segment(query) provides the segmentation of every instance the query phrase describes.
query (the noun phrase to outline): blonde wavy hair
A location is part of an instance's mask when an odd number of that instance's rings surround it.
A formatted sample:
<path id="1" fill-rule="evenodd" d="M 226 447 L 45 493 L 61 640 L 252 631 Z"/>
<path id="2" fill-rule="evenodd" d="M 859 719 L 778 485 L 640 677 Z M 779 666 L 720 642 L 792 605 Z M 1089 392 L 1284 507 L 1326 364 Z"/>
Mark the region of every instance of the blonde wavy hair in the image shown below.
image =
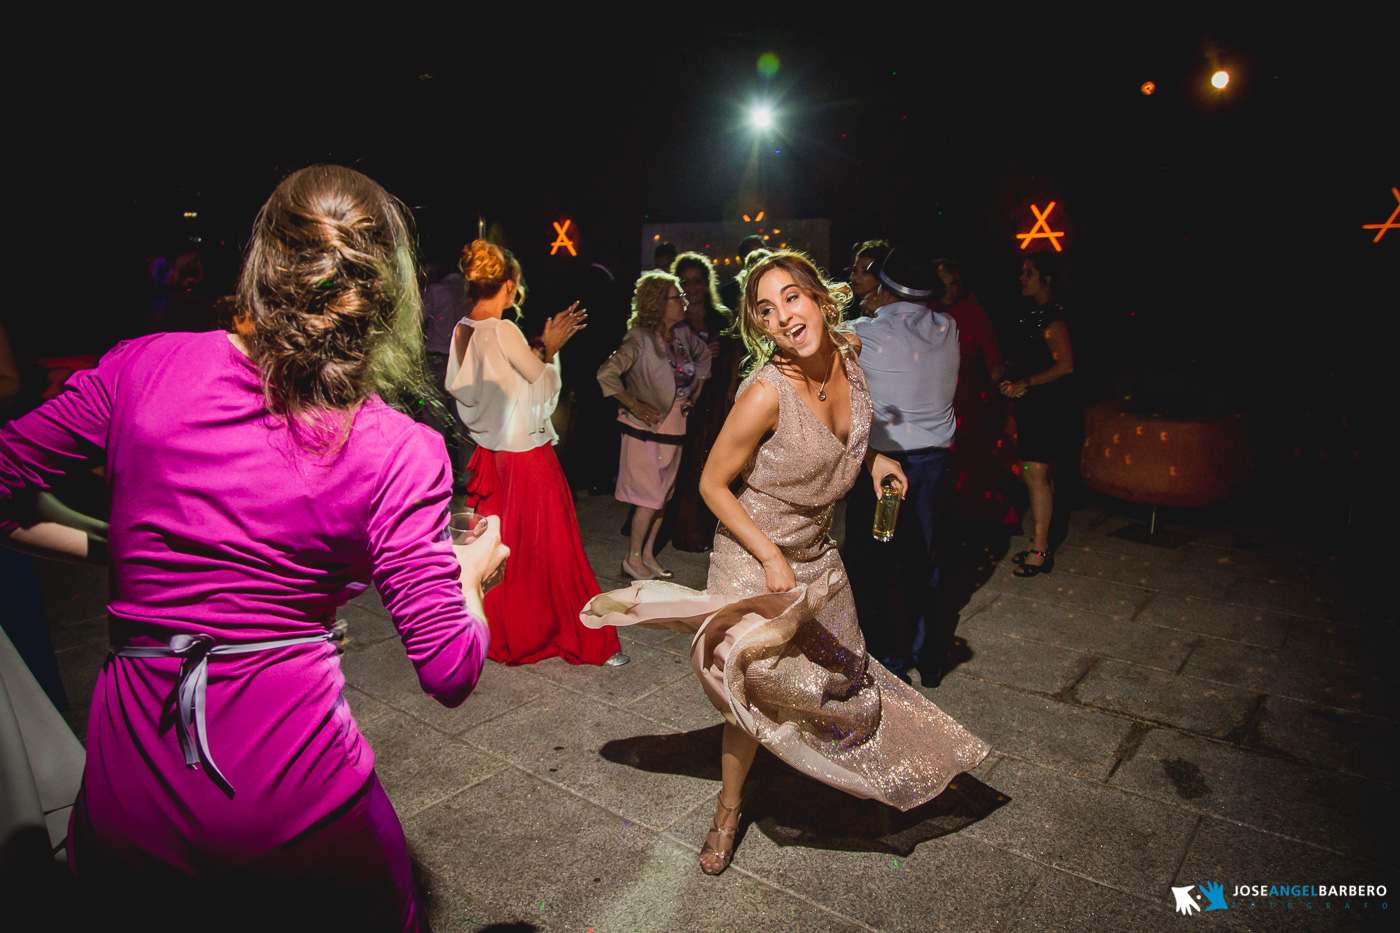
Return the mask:
<path id="1" fill-rule="evenodd" d="M 836 334 L 852 332 L 850 326 L 842 324 L 842 308 L 850 299 L 851 289 L 848 284 L 829 280 L 806 254 L 793 250 L 780 250 L 766 255 L 742 274 L 740 311 L 736 323 L 737 336 L 741 339 L 747 352 L 743 365 L 745 374 L 753 372 L 769 361 L 775 353 L 776 345 L 767 333 L 758 310 L 758 287 L 765 274 L 780 269 L 787 272 L 797 286 L 820 307 L 827 335 L 839 344 Z"/>
<path id="2" fill-rule="evenodd" d="M 631 314 L 627 322 L 627 328 L 641 327 L 655 330 L 659 328 L 665 314 L 668 289 L 673 286 L 683 295 L 679 279 L 674 275 L 659 271 L 650 271 L 641 275 L 636 283 L 631 304 Z"/>

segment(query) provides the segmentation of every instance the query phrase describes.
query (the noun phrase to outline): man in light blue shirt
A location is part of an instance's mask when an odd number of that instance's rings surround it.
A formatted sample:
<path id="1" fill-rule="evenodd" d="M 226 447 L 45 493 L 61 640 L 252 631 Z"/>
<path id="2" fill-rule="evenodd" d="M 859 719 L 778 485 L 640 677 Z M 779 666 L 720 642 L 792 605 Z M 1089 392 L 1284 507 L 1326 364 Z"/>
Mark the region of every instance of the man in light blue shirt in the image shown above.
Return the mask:
<path id="1" fill-rule="evenodd" d="M 853 325 L 862 342 L 860 363 L 868 383 L 873 409 L 869 448 L 899 461 L 909 481 L 892 542 L 874 543 L 869 532 L 876 511 L 873 490 L 857 488 L 847 512 L 846 556 L 857 612 L 872 655 L 894 673 L 907 681 L 909 667 L 918 668 L 924 686 L 935 686 L 941 678 L 947 645 L 936 621 L 939 574 L 938 541 L 943 486 L 956 427 L 953 403 L 959 368 L 958 331 L 952 318 L 934 307 L 944 288 L 932 256 L 910 247 L 896 247 L 879 267 L 875 317 L 858 320 Z"/>

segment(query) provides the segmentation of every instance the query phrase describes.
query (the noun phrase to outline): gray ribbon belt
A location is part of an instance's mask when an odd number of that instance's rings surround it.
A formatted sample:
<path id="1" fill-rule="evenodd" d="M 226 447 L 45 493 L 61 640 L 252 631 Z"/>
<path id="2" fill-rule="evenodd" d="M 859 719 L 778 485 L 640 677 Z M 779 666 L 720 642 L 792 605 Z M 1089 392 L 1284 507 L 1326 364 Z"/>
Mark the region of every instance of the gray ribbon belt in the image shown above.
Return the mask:
<path id="1" fill-rule="evenodd" d="M 332 629 L 321 634 L 236 644 L 218 644 L 207 634 L 179 634 L 172 636 L 166 646 L 141 647 L 129 646 L 113 650 L 117 657 L 138 659 L 180 657 L 182 662 L 178 674 L 175 696 L 180 723 L 178 738 L 186 766 L 192 770 L 203 764 L 210 777 L 231 797 L 235 790 L 216 765 L 207 742 L 206 703 L 209 658 L 213 656 L 249 654 L 279 648 L 324 642 L 345 637 L 345 623 L 339 620 Z"/>

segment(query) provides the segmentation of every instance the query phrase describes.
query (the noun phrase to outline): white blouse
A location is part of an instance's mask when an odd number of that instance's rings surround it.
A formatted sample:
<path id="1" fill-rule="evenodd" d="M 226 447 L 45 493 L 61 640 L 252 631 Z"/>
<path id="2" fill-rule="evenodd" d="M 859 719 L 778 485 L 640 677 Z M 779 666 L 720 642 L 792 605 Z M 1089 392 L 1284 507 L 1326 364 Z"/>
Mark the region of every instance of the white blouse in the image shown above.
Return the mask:
<path id="1" fill-rule="evenodd" d="M 557 443 L 558 438 L 551 421 L 562 388 L 558 355 L 547 365 L 535 353 L 516 324 L 499 318 L 478 320 L 462 319 L 454 329 L 448 359 L 445 387 L 457 401 L 457 412 L 479 445 L 496 452 L 525 452 L 547 444 Z M 466 341 L 464 354 L 460 346 Z"/>

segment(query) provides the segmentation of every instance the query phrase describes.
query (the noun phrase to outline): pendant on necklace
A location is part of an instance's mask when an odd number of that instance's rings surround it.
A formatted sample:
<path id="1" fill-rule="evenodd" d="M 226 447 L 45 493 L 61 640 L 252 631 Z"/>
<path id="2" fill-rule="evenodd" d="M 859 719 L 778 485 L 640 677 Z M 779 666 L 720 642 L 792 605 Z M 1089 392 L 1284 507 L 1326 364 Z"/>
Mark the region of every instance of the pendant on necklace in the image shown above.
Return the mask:
<path id="1" fill-rule="evenodd" d="M 826 395 L 824 389 L 819 391 L 817 396 L 818 400 L 823 402 L 826 401 Z"/>

